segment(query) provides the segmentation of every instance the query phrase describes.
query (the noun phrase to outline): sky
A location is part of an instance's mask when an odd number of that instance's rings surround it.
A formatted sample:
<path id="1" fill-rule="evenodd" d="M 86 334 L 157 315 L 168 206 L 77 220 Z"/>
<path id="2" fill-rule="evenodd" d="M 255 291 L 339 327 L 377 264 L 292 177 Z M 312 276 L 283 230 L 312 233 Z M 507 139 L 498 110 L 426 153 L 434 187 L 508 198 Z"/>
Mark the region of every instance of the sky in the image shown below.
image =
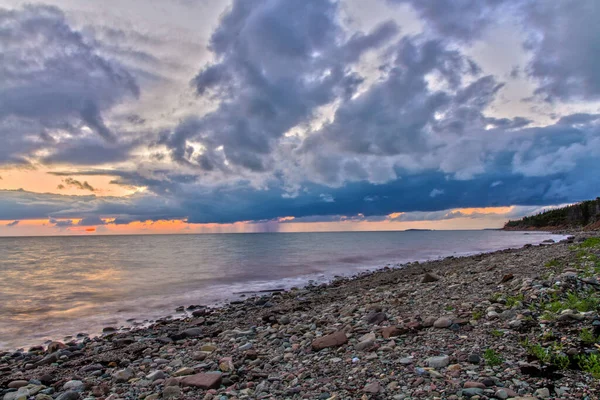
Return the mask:
<path id="1" fill-rule="evenodd" d="M 42 2 L 0 0 L 0 236 L 82 234 L 186 233 L 499 228 L 509 219 L 600 196 L 600 2 L 593 0 L 534 1 L 530 0 L 238 0 L 226 1 L 210 0 L 49 0 Z"/>

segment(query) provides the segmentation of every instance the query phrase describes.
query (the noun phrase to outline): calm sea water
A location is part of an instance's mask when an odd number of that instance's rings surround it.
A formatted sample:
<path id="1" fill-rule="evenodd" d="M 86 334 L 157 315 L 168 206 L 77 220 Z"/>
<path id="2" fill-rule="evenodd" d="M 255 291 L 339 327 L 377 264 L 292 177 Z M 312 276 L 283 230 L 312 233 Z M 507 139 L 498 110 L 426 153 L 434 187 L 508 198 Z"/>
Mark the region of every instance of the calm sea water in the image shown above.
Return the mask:
<path id="1" fill-rule="evenodd" d="M 551 234 L 493 231 L 414 231 L 410 232 L 372 232 L 185 235 L 64 237 L 0 238 L 0 348 L 13 348 L 41 343 L 48 339 L 58 339 L 81 332 L 96 334 L 105 326 L 122 326 L 131 318 L 141 321 L 172 314 L 177 306 L 195 304 L 212 305 L 239 297 L 239 292 L 300 286 L 312 279 L 318 282 L 326 281 L 337 275 L 351 275 L 366 270 L 418 260 L 427 260 L 452 255 L 462 255 L 521 246 L 527 243 L 539 243 L 546 239 L 563 239 Z"/>

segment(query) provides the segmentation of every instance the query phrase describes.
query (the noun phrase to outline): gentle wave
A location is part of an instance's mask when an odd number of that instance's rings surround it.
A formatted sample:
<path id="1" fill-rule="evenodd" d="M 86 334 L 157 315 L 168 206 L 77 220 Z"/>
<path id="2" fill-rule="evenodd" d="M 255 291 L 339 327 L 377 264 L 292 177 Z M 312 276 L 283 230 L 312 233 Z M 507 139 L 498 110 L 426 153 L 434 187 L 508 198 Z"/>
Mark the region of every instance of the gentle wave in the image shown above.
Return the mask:
<path id="1" fill-rule="evenodd" d="M 520 247 L 527 243 L 539 243 L 547 239 L 562 240 L 563 236 L 532 232 L 474 231 L 434 231 L 430 232 L 354 232 L 332 233 L 254 234 L 65 237 L 43 238 L 0 238 L 0 349 L 31 345 L 81 332 L 96 334 L 105 326 L 123 326 L 127 320 L 142 322 L 171 314 L 177 306 L 194 304 L 215 305 L 238 298 L 239 293 L 305 286 L 310 279 L 320 283 L 329 281 L 336 276 L 349 276 L 366 270 L 414 261 L 424 261 L 453 255 L 457 256 Z"/>

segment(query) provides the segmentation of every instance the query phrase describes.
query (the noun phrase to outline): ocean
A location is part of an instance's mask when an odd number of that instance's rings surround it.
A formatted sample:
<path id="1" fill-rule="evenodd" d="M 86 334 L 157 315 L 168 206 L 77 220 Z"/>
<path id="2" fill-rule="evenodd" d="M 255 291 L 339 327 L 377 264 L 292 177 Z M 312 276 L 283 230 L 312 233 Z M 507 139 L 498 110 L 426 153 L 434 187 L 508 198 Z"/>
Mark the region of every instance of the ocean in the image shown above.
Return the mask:
<path id="1" fill-rule="evenodd" d="M 195 304 L 216 305 L 240 298 L 240 293 L 303 286 L 312 280 L 318 283 L 330 281 L 334 276 L 347 276 L 387 266 L 397 267 L 406 262 L 431 260 L 453 255 L 457 256 L 520 247 L 528 243 L 536 244 L 548 239 L 560 240 L 565 237 L 541 232 L 510 232 L 490 231 L 436 231 L 230 234 L 51 237 L 0 238 L 0 350 L 41 344 L 48 339 L 64 340 L 65 336 L 83 333 L 97 336 L 105 326 L 119 327 L 145 323 L 157 318 L 175 314 L 175 307 Z"/>

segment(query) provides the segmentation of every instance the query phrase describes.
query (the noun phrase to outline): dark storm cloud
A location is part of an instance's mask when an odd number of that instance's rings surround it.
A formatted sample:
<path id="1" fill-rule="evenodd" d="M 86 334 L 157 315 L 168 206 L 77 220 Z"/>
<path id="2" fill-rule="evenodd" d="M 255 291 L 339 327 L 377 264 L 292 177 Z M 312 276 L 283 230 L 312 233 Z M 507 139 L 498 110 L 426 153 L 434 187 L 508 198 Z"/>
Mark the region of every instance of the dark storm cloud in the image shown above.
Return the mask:
<path id="1" fill-rule="evenodd" d="M 117 143 L 110 143 L 91 137 L 88 138 L 80 138 L 77 140 L 63 143 L 55 144 L 49 155 L 41 159 L 44 164 L 60 164 L 90 166 L 98 166 L 104 164 L 128 161 L 131 157 L 130 153 L 135 147 L 140 145 L 139 141 L 121 140 Z"/>
<path id="2" fill-rule="evenodd" d="M 230 165 L 253 171 L 264 171 L 270 167 L 270 154 L 279 139 L 290 129 L 310 121 L 318 107 L 331 103 L 339 96 L 350 97 L 362 79 L 348 68 L 366 51 L 380 47 L 398 33 L 398 28 L 391 22 L 383 23 L 368 34 L 360 33 L 349 36 L 339 23 L 338 6 L 336 2 L 316 0 L 293 2 L 279 0 L 253 2 L 235 1 L 211 37 L 210 48 L 217 60 L 214 64 L 206 65 L 192 81 L 198 95 L 210 96 L 219 102 L 217 109 L 198 119 L 194 118 L 185 121 L 161 141 L 170 148 L 174 161 L 194 164 L 206 170 L 222 169 L 225 158 Z M 200 142 L 206 150 L 200 158 L 193 160 L 188 141 Z"/>
<path id="3" fill-rule="evenodd" d="M 595 0 L 564 0 L 566 1 L 531 2 L 526 9 L 527 15 L 526 21 L 528 28 L 533 30 L 526 47 L 534 54 L 527 72 L 540 83 L 537 93 L 545 96 L 547 100 L 600 100 L 600 69 L 598 69 L 600 44 L 600 28 L 598 24 L 600 17 L 600 3 Z"/>
<path id="4" fill-rule="evenodd" d="M 426 80 L 426 76 L 433 72 L 439 73 L 451 88 L 456 88 L 461 82 L 463 74 L 473 74 L 472 64 L 458 52 L 447 50 L 441 42 L 432 40 L 419 42 L 409 37 L 405 37 L 398 43 L 395 60 L 386 79 L 376 83 L 360 96 L 342 103 L 336 111 L 334 121 L 318 132 L 310 136 L 305 143 L 305 151 L 314 152 L 327 141 L 343 151 L 362 154 L 390 155 L 427 151 L 428 145 L 424 129 L 432 124 L 439 124 L 434 117 L 437 111 L 450 111 L 461 114 L 456 119 L 456 123 L 467 123 L 470 109 L 479 115 L 483 106 L 489 102 L 489 86 L 496 86 L 492 79 L 487 77 L 474 83 L 456 94 L 455 98 L 448 92 L 431 90 Z"/>
<path id="5" fill-rule="evenodd" d="M 110 129 L 104 118 L 104 112 L 127 97 L 139 96 L 139 89 L 131 75 L 118 64 L 98 55 L 95 48 L 89 45 L 81 34 L 70 26 L 61 10 L 55 7 L 30 5 L 16 10 L 0 9 L 0 85 L 0 137 L 5 144 L 0 151 L 0 162 L 9 162 L 20 155 L 26 155 L 35 150 L 48 146 L 49 131 L 58 130 L 74 135 L 80 134 L 82 127 L 87 127 L 108 142 L 114 142 L 118 135 Z"/>
<path id="6" fill-rule="evenodd" d="M 18 220 L 16 220 L 12 222 L 7 224 L 6 226 L 11 227 L 18 225 L 21 222 Z"/>
<path id="7" fill-rule="evenodd" d="M 86 217 L 81 219 L 77 224 L 79 226 L 93 226 L 104 225 L 106 224 L 104 220 L 103 220 L 97 216 L 89 216 L 91 217 Z"/>
<path id="8" fill-rule="evenodd" d="M 340 215 L 350 217 L 360 214 L 370 219 L 396 212 L 434 212 L 451 208 L 517 205 L 535 206 L 573 202 L 597 196 L 596 188 L 600 187 L 597 160 L 600 155 L 600 134 L 596 120 L 581 124 L 582 118 L 572 117 L 577 124 L 573 126 L 560 123 L 547 127 L 526 128 L 514 131 L 487 131 L 490 136 L 501 142 L 498 150 L 482 160 L 483 166 L 482 172 L 472 175 L 469 179 L 449 179 L 447 173 L 437 170 L 416 171 L 412 172 L 398 168 L 396 172 L 401 178 L 377 184 L 362 180 L 335 187 L 306 182 L 296 196 L 288 196 L 278 182 L 258 190 L 248 182 L 239 182 L 235 185 L 207 186 L 199 184 L 193 175 L 181 175 L 158 171 L 143 176 L 126 172 L 110 172 L 124 182 L 148 185 L 148 192 L 122 198 L 38 194 L 21 191 L 0 191 L 0 219 L 30 219 L 51 217 L 59 220 L 85 218 L 116 218 L 115 224 L 166 219 L 186 219 L 191 223 L 229 223 L 237 221 L 269 220 L 284 216 L 306 217 Z M 482 140 L 475 154 L 489 151 L 490 141 Z M 107 175 L 109 171 L 83 171 L 84 175 Z M 460 159 L 467 157 L 464 153 L 458 153 Z"/>
<path id="9" fill-rule="evenodd" d="M 74 222 L 71 220 L 58 220 L 53 218 L 49 218 L 49 222 L 53 225 L 58 228 L 66 228 L 74 226 Z"/>
<path id="10" fill-rule="evenodd" d="M 486 30 L 500 20 L 509 19 L 521 26 L 524 37 L 523 44 L 531 56 L 531 61 L 526 67 L 524 72 L 538 83 L 537 93 L 547 101 L 594 100 L 600 99 L 600 73 L 598 67 L 598 50 L 600 46 L 600 29 L 597 22 L 600 18 L 600 3 L 594 0 L 534 1 L 481 0 L 387 0 L 392 4 L 410 4 L 426 24 L 426 32 L 432 31 L 445 39 L 469 42 L 482 39 Z M 520 74 L 520 69 L 516 66 L 510 75 L 514 78 Z"/>

